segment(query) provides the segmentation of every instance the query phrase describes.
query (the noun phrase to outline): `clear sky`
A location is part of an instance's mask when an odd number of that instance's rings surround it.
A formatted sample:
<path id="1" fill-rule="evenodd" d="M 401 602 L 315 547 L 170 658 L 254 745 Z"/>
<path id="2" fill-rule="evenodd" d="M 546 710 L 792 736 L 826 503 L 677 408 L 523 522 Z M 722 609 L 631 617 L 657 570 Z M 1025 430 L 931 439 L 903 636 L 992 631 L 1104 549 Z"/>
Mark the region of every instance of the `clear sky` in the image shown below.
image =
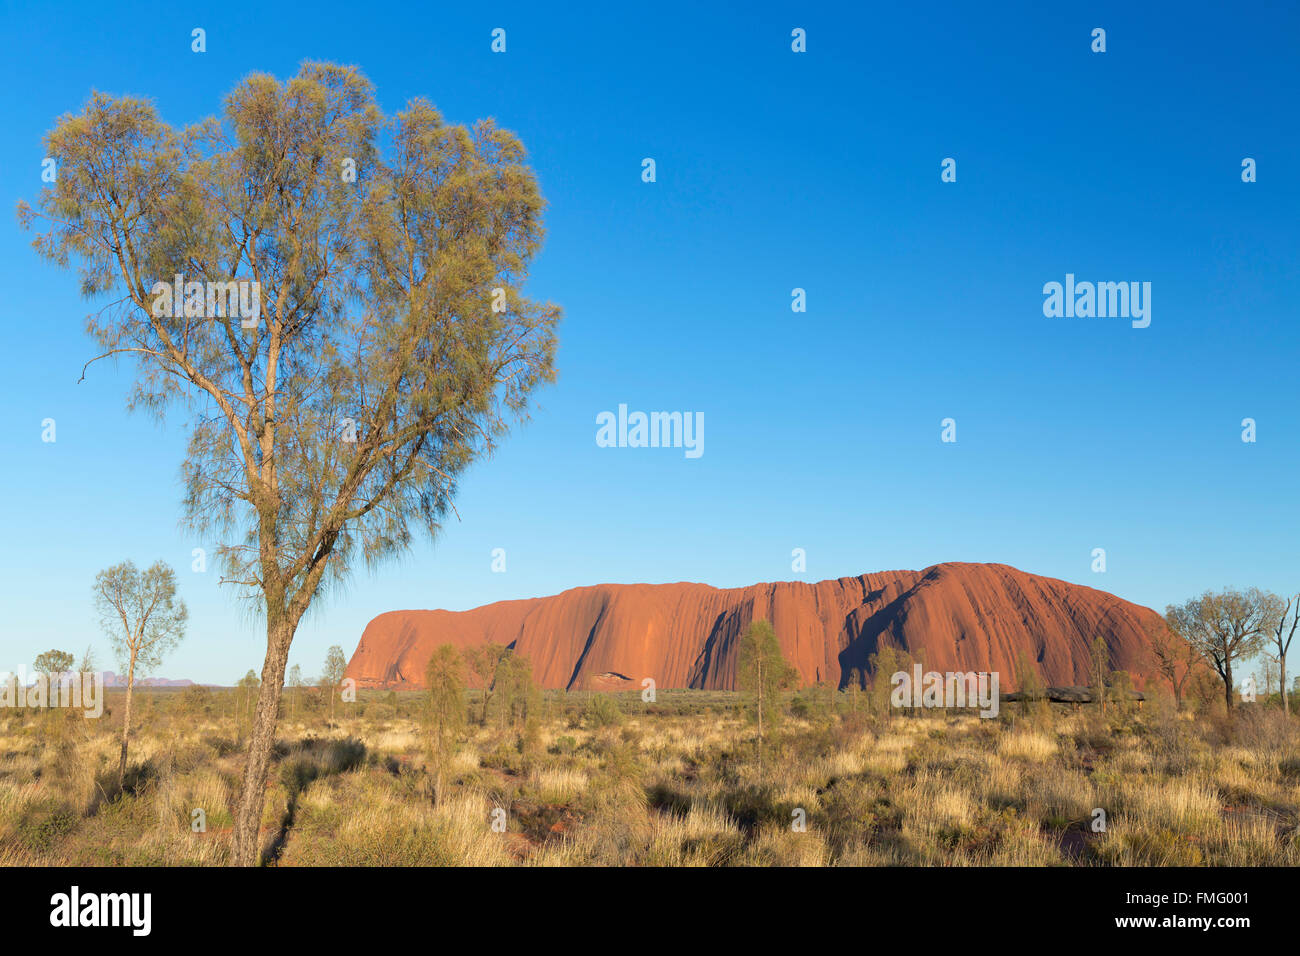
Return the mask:
<path id="1" fill-rule="evenodd" d="M 301 628 L 290 658 L 313 676 L 334 642 L 350 655 L 367 621 L 386 609 L 464 607 L 602 582 L 814 580 L 949 561 L 994 561 L 1096 587 L 1159 609 L 1214 586 L 1300 589 L 1300 338 L 1297 281 L 1300 277 L 1300 15 L 1293 4 L 967 4 L 634 4 L 620 12 L 534 4 L 243 3 L 125 5 L 70 0 L 57 6 L 6 4 L 0 18 L 0 166 L 11 204 L 39 193 L 43 134 L 96 90 L 149 96 L 175 126 L 218 112 L 223 95 L 252 70 L 290 77 L 305 58 L 360 65 L 388 112 L 423 94 L 454 123 L 490 116 L 521 135 L 549 203 L 548 236 L 527 291 L 563 305 L 557 384 L 544 391 L 531 421 L 467 474 L 446 534 L 324 601 Z M 124 411 L 130 367 L 100 363 L 77 385 L 92 348 L 75 274 L 40 262 L 11 215 L 0 231 L 1 502 L 0 669 L 13 669 L 49 647 L 106 651 L 89 604 L 95 571 L 124 559 L 171 562 L 191 611 L 190 635 L 158 673 L 224 684 L 261 665 L 265 636 L 208 574 L 190 571 L 193 540 L 180 529 L 182 431 Z M 596 415 L 619 407 L 704 413 L 704 452 L 596 446 Z M 1138 330 L 1125 318 L 1046 318 L 1043 285 L 1076 280 L 1151 282 L 1151 326 Z M 206 29 L 207 53 L 190 52 L 192 28 Z M 506 53 L 491 52 L 491 30 L 506 29 Z M 1257 182 L 1241 182 L 1244 157 L 1257 160 Z M 940 182 L 944 158 L 956 159 L 957 182 Z M 792 52 L 792 29 L 806 29 L 807 53 Z M 942 419 L 956 420 L 956 443 L 941 442 Z M 793 548 L 806 549 L 807 572 L 791 571 Z M 57 441 L 42 443 L 42 419 L 55 418 Z M 657 182 L 642 182 L 643 158 L 656 159 Z M 1257 442 L 1242 442 L 1242 419 L 1256 420 Z M 807 312 L 791 311 L 794 288 L 806 289 Z M 1106 52 L 1090 51 L 1095 27 L 1106 29 Z M 506 572 L 492 572 L 492 549 L 505 548 Z M 1106 549 L 1106 572 L 1093 572 L 1093 548 Z"/>

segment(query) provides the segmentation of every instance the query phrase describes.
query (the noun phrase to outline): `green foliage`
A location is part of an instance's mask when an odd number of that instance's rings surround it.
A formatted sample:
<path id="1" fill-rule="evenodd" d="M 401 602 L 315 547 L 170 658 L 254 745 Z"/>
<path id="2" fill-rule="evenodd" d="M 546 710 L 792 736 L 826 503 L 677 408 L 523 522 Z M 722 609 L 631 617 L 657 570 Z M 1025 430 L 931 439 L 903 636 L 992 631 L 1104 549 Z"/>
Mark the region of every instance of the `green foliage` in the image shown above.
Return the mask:
<path id="1" fill-rule="evenodd" d="M 412 521 L 435 533 L 457 477 L 523 411 L 533 388 L 552 379 L 559 308 L 527 299 L 520 288 L 543 237 L 543 199 L 517 136 L 487 120 L 469 128 L 448 124 L 429 101 L 414 98 L 392 118 L 381 114 L 372 84 L 354 68 L 309 61 L 286 83 L 260 72 L 248 75 L 224 98 L 222 115 L 180 129 L 166 123 L 149 100 L 95 93 L 79 113 L 62 116 L 44 144 L 60 171 L 33 206 L 19 203 L 20 226 L 41 229 L 33 244 L 38 254 L 62 268 L 77 268 L 88 296 L 114 296 L 113 306 L 93 314 L 89 329 L 105 352 L 130 345 L 140 369 L 132 402 L 156 412 L 198 394 L 213 413 L 195 417 L 186 467 L 186 516 L 195 528 L 240 533 L 218 552 L 230 579 L 275 597 L 276 613 L 289 609 L 283 598 L 307 600 L 322 576 L 341 581 L 356 553 L 369 562 L 408 546 Z M 255 277 L 262 286 L 254 332 L 242 335 L 237 316 L 178 316 L 155 308 L 155 282 L 169 283 L 178 271 L 189 281 L 218 284 Z M 259 582 L 267 552 L 245 545 L 241 529 L 265 520 L 284 559 L 272 579 Z M 341 408 L 366 428 L 349 447 L 338 441 Z M 356 177 L 340 176 L 344 159 L 354 160 Z M 495 287 L 504 290 L 504 309 L 492 306 Z M 274 483 L 262 455 L 275 460 Z"/>
<path id="2" fill-rule="evenodd" d="M 533 681 L 531 663 L 527 657 L 511 649 L 502 657 L 496 671 L 495 695 L 499 698 L 499 714 L 502 727 L 516 727 L 521 725 L 531 710 L 535 710 L 540 703 L 539 690 Z"/>
<path id="3" fill-rule="evenodd" d="M 346 669 L 347 659 L 343 649 L 338 645 L 333 645 L 328 649 L 322 672 L 322 678 L 335 688 L 343 681 Z"/>
<path id="4" fill-rule="evenodd" d="M 140 573 L 132 561 L 127 560 L 97 573 L 93 591 L 94 605 L 101 627 L 107 635 L 124 674 L 130 680 L 157 667 L 168 653 L 184 638 L 189 617 L 185 603 L 177 597 L 177 585 L 174 569 L 159 560 Z"/>
<path id="5" fill-rule="evenodd" d="M 435 733 L 458 733 L 464 725 L 466 715 L 467 701 L 463 660 L 459 652 L 453 645 L 443 644 L 434 649 L 426 665 L 425 681 L 429 722 Z"/>
<path id="6" fill-rule="evenodd" d="M 1224 707 L 1230 713 L 1235 706 L 1233 668 L 1259 654 L 1277 621 L 1283 617 L 1283 602 L 1277 595 L 1255 588 L 1243 590 L 1228 589 L 1220 592 L 1207 591 L 1181 605 L 1167 607 L 1165 619 L 1169 631 L 1192 647 L 1211 665 L 1223 684 Z"/>
<path id="7" fill-rule="evenodd" d="M 624 716 L 617 703 L 611 695 L 593 691 L 584 703 L 581 716 L 582 726 L 588 729 L 599 729 L 617 726 L 623 722 Z"/>
<path id="8" fill-rule="evenodd" d="M 561 755 L 571 755 L 577 750 L 577 741 L 573 736 L 565 735 L 555 737 L 549 750 L 550 753 Z M 1300 776 L 1300 769 L 1296 772 Z"/>
<path id="9" fill-rule="evenodd" d="M 64 803 L 52 799 L 35 803 L 28 807 L 18 820 L 18 831 L 23 841 L 32 849 L 39 852 L 48 852 L 59 840 L 76 829 L 80 816 L 73 808 Z"/>
<path id="10" fill-rule="evenodd" d="M 196 715 L 201 714 L 208 714 L 212 712 L 214 697 L 210 689 L 201 685 L 192 685 L 184 690 L 181 694 L 181 707 L 188 714 Z"/>
<path id="11" fill-rule="evenodd" d="M 505 661 L 512 652 L 505 645 L 490 642 L 469 649 L 465 655 L 468 668 L 482 694 L 481 724 L 486 725 L 488 720 L 488 708 Z"/>
<path id="12" fill-rule="evenodd" d="M 444 644 L 435 648 L 426 665 L 425 674 L 430 760 L 435 777 L 435 800 L 441 799 L 448 765 L 455 752 L 459 735 L 466 722 L 467 701 L 463 658 L 453 645 Z"/>
<path id="13" fill-rule="evenodd" d="M 798 684 L 798 671 L 784 659 L 779 642 L 770 622 L 758 619 L 750 625 L 741 639 L 738 651 L 738 687 L 746 697 L 752 719 L 764 725 L 774 725 L 779 714 L 780 693 Z"/>
<path id="14" fill-rule="evenodd" d="M 1050 704 L 1046 698 L 1046 683 L 1042 678 L 1036 663 L 1025 650 L 1018 650 L 1016 658 L 1014 672 L 1016 690 L 1026 695 L 1020 705 L 1021 713 L 1038 721 L 1045 720 L 1049 714 Z"/>
<path id="15" fill-rule="evenodd" d="M 55 649 L 51 649 L 37 656 L 34 662 L 34 666 L 37 671 L 50 677 L 52 681 L 60 675 L 70 670 L 74 663 L 74 657 L 71 653 Z"/>
<path id="16" fill-rule="evenodd" d="M 523 766 L 526 772 L 536 764 L 542 752 L 541 740 L 542 736 L 542 724 L 540 716 L 535 712 L 531 712 L 525 719 L 518 737 L 517 745 L 522 759 Z"/>
<path id="17" fill-rule="evenodd" d="M 893 716 L 894 709 L 891 700 L 893 675 L 900 672 L 910 673 L 914 662 L 909 654 L 889 644 L 883 644 L 869 657 L 869 669 L 871 673 L 869 696 L 872 713 L 887 720 Z"/>

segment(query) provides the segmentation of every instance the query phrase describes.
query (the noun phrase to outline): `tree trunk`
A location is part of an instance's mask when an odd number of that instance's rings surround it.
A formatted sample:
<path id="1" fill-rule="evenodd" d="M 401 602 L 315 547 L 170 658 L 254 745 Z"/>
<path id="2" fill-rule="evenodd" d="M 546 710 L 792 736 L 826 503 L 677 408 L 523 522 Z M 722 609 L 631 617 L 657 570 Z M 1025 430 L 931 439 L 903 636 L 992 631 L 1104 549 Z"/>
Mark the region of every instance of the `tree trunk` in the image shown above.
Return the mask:
<path id="1" fill-rule="evenodd" d="M 763 673 L 761 651 L 756 654 L 758 658 L 756 665 L 757 675 L 758 727 L 758 752 L 760 777 L 763 772 L 763 709 L 764 705 L 763 684 Z"/>
<path id="2" fill-rule="evenodd" d="M 268 649 L 264 664 L 233 831 L 233 864 L 239 866 L 257 866 L 260 847 L 259 831 L 265 798 L 265 787 L 269 772 L 289 648 L 294 632 L 293 624 L 282 618 L 268 620 Z"/>
<path id="3" fill-rule="evenodd" d="M 1280 652 L 1279 657 L 1279 676 L 1281 684 L 1281 694 L 1284 707 L 1284 716 L 1289 718 L 1289 702 L 1286 685 L 1285 651 L 1279 647 Z"/>
<path id="4" fill-rule="evenodd" d="M 1234 707 L 1232 667 L 1230 661 L 1225 661 L 1224 671 L 1225 691 L 1225 698 L 1227 711 L 1230 715 Z"/>
<path id="5" fill-rule="evenodd" d="M 434 806 L 441 806 L 445 785 L 445 766 L 446 762 L 444 741 L 440 738 L 442 728 L 434 726 L 431 743 L 431 755 L 434 766 L 436 768 L 434 784 Z"/>
<path id="6" fill-rule="evenodd" d="M 124 721 L 119 763 L 119 787 L 124 786 L 125 771 L 128 753 L 128 743 L 131 724 L 131 707 L 132 701 L 134 668 L 136 660 L 136 651 L 133 647 L 128 665 L 127 684 L 124 708 Z"/>

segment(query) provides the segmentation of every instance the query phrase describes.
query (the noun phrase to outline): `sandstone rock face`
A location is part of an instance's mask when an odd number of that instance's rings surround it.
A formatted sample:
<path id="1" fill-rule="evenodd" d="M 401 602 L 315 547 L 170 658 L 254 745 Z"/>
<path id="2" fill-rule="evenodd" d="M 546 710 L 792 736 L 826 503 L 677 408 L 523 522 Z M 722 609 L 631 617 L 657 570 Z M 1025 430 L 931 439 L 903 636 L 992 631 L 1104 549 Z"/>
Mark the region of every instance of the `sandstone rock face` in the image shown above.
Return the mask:
<path id="1" fill-rule="evenodd" d="M 786 658 L 796 666 L 805 685 L 827 680 L 843 688 L 854 668 L 868 671 L 868 658 L 884 645 L 898 647 L 937 671 L 998 671 L 1002 691 L 1013 690 L 1016 656 L 1024 650 L 1049 685 L 1089 684 L 1089 648 L 1100 635 L 1110 648 L 1109 668 L 1129 671 L 1138 687 L 1154 672 L 1144 624 L 1158 618 L 1155 612 L 1098 590 L 996 564 L 944 563 L 919 571 L 890 571 L 814 583 L 776 582 L 723 590 L 701 584 L 603 585 L 576 588 L 551 597 L 499 602 L 467 611 L 412 610 L 383 613 L 368 624 L 345 672 L 362 688 L 421 688 L 425 666 L 434 647 L 447 642 L 463 649 L 490 641 L 513 647 L 531 660 L 534 678 L 544 687 L 593 690 L 640 689 L 643 678 L 652 677 L 659 688 L 735 689 L 738 640 L 751 621 L 765 617 L 772 622 Z"/>

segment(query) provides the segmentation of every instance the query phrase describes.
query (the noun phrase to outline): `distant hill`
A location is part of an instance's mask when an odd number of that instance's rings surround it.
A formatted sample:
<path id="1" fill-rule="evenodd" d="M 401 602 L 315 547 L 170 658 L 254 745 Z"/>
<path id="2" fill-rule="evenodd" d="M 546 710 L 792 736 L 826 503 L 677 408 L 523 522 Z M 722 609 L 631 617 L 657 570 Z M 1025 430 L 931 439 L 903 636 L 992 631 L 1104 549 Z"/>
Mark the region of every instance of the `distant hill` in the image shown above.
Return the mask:
<path id="1" fill-rule="evenodd" d="M 824 680 L 845 687 L 852 669 L 867 670 L 870 656 L 883 644 L 901 648 L 937 671 L 999 671 L 1002 690 L 1014 690 L 1015 663 L 1022 652 L 1035 662 L 1045 683 L 1058 687 L 1089 683 L 1089 651 L 1094 638 L 1101 636 L 1109 646 L 1111 669 L 1130 671 L 1139 687 L 1154 672 L 1146 629 L 1159 615 L 1106 592 L 998 564 L 944 563 L 919 571 L 891 571 L 818 582 L 776 582 L 726 590 L 695 583 L 580 586 L 551 597 L 499 602 L 467 611 L 405 610 L 381 614 L 367 625 L 345 672 L 363 688 L 419 688 L 432 649 L 445 642 L 464 648 L 488 642 L 511 645 L 531 660 L 534 678 L 544 687 L 578 689 L 640 688 L 643 677 L 653 678 L 659 688 L 733 689 L 735 685 L 737 644 L 751 620 L 766 618 L 772 622 L 786 658 L 796 666 L 805 685 Z"/>
<path id="2" fill-rule="evenodd" d="M 134 682 L 136 687 L 185 687 L 194 686 L 195 682 L 188 679 L 172 679 L 157 677 L 137 677 Z M 104 686 L 109 687 L 125 687 L 127 683 L 126 675 L 119 675 L 111 671 L 105 671 L 104 676 Z"/>

